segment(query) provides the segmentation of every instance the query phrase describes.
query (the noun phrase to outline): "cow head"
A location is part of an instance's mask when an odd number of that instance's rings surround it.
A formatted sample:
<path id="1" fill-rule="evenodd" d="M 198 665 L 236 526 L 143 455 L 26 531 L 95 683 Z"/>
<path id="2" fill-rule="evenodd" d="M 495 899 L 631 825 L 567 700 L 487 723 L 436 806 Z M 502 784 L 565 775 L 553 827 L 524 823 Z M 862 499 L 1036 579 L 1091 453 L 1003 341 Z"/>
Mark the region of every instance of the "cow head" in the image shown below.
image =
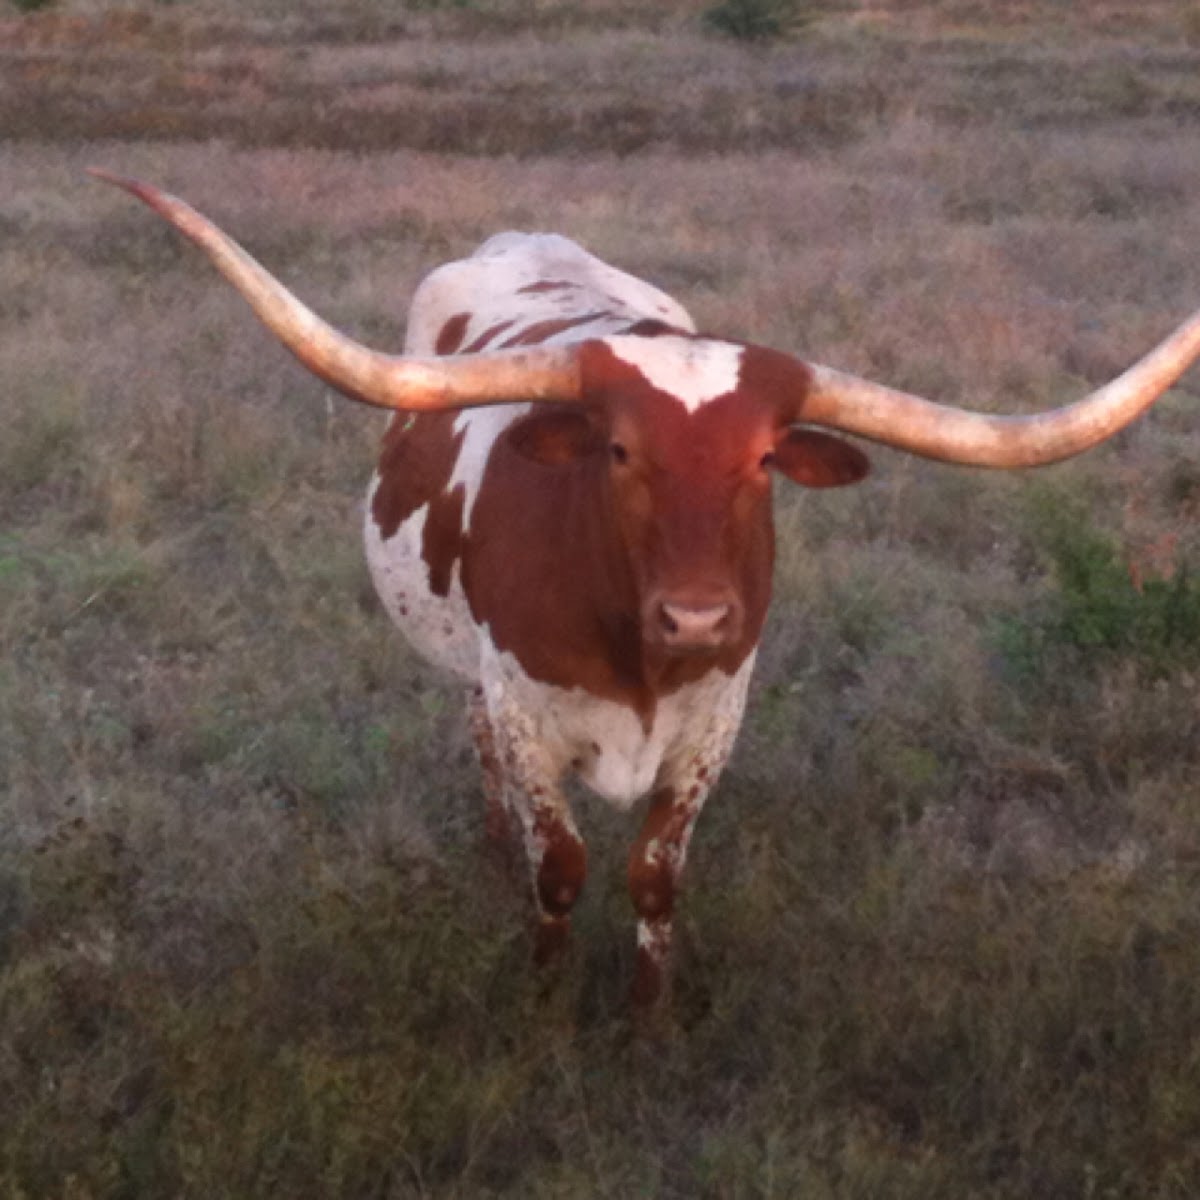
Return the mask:
<path id="1" fill-rule="evenodd" d="M 794 423 L 812 374 L 796 359 L 761 348 L 697 337 L 664 328 L 653 333 L 594 340 L 581 347 L 579 398 L 571 407 L 542 407 L 512 428 L 510 443 L 523 455 L 549 467 L 591 465 L 633 587 L 642 640 L 648 651 L 659 656 L 713 656 L 757 638 L 766 610 L 773 553 L 771 480 L 773 473 L 806 487 L 831 487 L 856 482 L 869 471 L 865 453 L 844 440 Z"/>

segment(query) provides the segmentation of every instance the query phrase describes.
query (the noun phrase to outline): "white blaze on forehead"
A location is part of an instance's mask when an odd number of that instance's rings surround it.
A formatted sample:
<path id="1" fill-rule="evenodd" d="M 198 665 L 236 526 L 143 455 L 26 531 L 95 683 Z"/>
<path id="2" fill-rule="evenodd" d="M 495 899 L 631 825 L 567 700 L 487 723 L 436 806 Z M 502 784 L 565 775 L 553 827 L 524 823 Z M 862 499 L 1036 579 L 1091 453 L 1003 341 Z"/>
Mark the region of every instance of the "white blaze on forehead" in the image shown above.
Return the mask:
<path id="1" fill-rule="evenodd" d="M 617 337 L 606 339 L 606 343 L 619 359 L 637 368 L 653 387 L 676 398 L 692 413 L 705 404 L 736 389 L 739 382 L 743 348 L 730 343 L 669 336 L 654 337 Z"/>

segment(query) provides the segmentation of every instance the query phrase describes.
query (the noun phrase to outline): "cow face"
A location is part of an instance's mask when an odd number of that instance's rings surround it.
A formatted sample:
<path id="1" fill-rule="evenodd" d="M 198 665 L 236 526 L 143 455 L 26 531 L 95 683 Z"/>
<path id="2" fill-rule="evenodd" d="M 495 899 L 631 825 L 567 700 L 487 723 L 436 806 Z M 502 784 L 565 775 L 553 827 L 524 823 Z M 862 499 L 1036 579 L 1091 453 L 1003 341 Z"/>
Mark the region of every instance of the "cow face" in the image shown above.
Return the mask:
<path id="1" fill-rule="evenodd" d="M 867 474 L 868 462 L 862 451 L 834 436 L 794 427 L 809 380 L 805 366 L 785 355 L 727 342 L 670 334 L 657 337 L 618 337 L 587 344 L 583 367 L 584 404 L 578 409 L 545 411 L 514 429 L 514 446 L 545 464 L 564 464 L 586 458 L 602 477 L 608 517 L 622 550 L 645 651 L 657 658 L 729 659 L 734 666 L 761 630 L 769 600 L 774 538 L 771 505 L 772 471 L 808 487 L 828 487 L 855 482 Z"/>

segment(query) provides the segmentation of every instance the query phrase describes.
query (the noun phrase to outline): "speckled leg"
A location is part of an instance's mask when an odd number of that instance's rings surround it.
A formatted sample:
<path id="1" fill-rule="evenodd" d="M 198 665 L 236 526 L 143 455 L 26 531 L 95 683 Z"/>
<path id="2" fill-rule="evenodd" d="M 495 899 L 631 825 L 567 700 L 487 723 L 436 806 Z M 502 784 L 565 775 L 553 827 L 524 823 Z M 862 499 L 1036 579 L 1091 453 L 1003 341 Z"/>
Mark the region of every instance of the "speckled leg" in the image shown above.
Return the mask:
<path id="1" fill-rule="evenodd" d="M 630 854 L 628 872 L 630 894 L 637 914 L 637 956 L 631 998 L 634 1005 L 644 1009 L 656 1005 L 668 987 L 672 939 L 672 919 L 679 885 L 696 820 L 728 756 L 733 740 L 733 734 L 714 737 L 712 744 L 663 770 L 653 795 L 640 833 Z"/>
<path id="2" fill-rule="evenodd" d="M 570 932 L 570 913 L 586 879 L 586 849 L 576 827 L 554 769 L 544 759 L 523 715 L 507 708 L 499 716 L 491 713 L 490 722 L 506 810 L 517 818 L 531 874 L 537 917 L 534 957 L 538 964 L 550 963 L 565 948 Z"/>
<path id="3" fill-rule="evenodd" d="M 559 788 L 536 785 L 527 792 L 514 797 L 514 806 L 521 824 L 532 878 L 537 915 L 534 954 L 536 963 L 544 964 L 556 958 L 566 946 L 570 930 L 570 912 L 582 889 L 586 876 L 586 849 Z"/>
<path id="4" fill-rule="evenodd" d="M 482 687 L 477 686 L 468 693 L 468 714 L 469 726 L 481 768 L 486 809 L 485 826 L 487 837 L 492 844 L 507 849 L 511 844 L 513 833 L 510 813 L 506 803 L 503 773 L 496 747 L 494 731 L 487 710 Z"/>

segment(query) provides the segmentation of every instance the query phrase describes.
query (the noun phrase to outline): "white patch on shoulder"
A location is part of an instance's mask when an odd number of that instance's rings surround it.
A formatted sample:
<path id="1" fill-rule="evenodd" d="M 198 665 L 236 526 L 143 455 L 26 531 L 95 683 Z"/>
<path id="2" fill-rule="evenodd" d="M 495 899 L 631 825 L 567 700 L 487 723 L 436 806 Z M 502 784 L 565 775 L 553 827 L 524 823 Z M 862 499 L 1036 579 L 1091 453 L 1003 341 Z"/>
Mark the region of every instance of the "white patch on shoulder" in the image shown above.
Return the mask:
<path id="1" fill-rule="evenodd" d="M 735 390 L 739 384 L 743 347 L 720 341 L 664 336 L 652 338 L 632 336 L 604 339 L 614 354 L 625 362 L 636 367 L 655 388 L 677 398 L 691 414 L 712 400 Z"/>
<path id="2" fill-rule="evenodd" d="M 404 521 L 390 538 L 384 540 L 371 512 L 369 492 L 364 528 L 366 557 L 375 586 L 387 612 L 414 649 L 428 661 L 472 684 L 479 678 L 479 636 L 460 580 L 460 563 L 454 565 L 449 593 L 444 597 L 429 591 L 429 569 L 423 557 L 423 535 L 429 505 L 421 506 Z M 372 494 L 378 483 L 378 476 L 372 482 Z"/>

